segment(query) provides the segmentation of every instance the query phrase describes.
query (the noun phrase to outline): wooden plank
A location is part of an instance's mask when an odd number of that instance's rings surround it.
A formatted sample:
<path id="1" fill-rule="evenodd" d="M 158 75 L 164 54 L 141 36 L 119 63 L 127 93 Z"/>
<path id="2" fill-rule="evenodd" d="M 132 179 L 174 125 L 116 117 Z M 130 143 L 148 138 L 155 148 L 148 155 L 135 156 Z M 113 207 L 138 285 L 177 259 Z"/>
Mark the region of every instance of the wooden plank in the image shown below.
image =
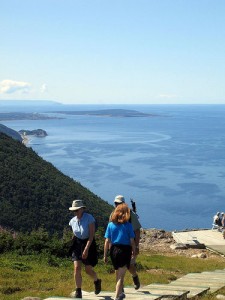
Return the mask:
<path id="1" fill-rule="evenodd" d="M 201 275 L 206 274 L 210 274 L 208 275 L 213 274 L 219 274 L 217 275 L 222 274 L 220 275 L 225 274 L 225 270 L 221 269 L 223 270 L 206 271 L 199 273 L 201 272 L 189 273 L 188 272 L 188 276 L 190 274 L 203 274 Z"/>
<path id="2" fill-rule="evenodd" d="M 208 292 L 210 288 L 207 286 L 201 286 L 190 284 L 186 285 L 188 284 L 177 283 L 175 284 L 171 283 L 169 284 L 170 288 L 173 287 L 179 289 L 183 289 L 187 288 L 189 290 L 189 294 L 187 296 L 188 298 L 197 297 L 195 296 L 200 296 L 207 293 Z"/>
<path id="3" fill-rule="evenodd" d="M 215 270 L 214 272 L 218 273 L 222 273 L 225 274 L 225 269 L 223 270 Z M 204 271 L 203 273 L 205 273 Z"/>
<path id="4" fill-rule="evenodd" d="M 192 282 L 196 282 L 196 284 L 202 283 L 206 285 L 207 284 L 211 284 L 209 283 L 215 284 L 213 283 L 221 284 L 225 284 L 225 282 L 224 278 L 220 279 L 222 278 L 214 278 L 216 279 L 212 278 L 213 279 L 209 278 L 195 277 L 183 277 L 178 279 L 177 278 L 176 282 L 187 282 L 185 281 Z"/>
<path id="5" fill-rule="evenodd" d="M 150 284 L 149 286 L 145 286 L 140 288 L 139 290 L 135 292 L 135 294 L 144 295 L 154 295 L 158 296 L 163 295 L 170 295 L 170 296 L 174 295 L 178 296 L 182 296 L 182 297 L 188 294 L 189 292 L 190 291 L 181 290 L 169 289 L 167 285 L 167 289 L 161 289 L 160 287 L 156 288 L 152 288 Z M 133 288 L 124 288 L 125 294 L 127 294 L 128 292 L 129 296 L 131 292 L 132 294 Z"/>
<path id="6" fill-rule="evenodd" d="M 200 278 L 218 280 L 224 279 L 224 283 L 225 281 L 225 272 L 223 273 L 200 273 L 202 274 L 191 273 L 186 275 L 187 278 Z"/>
<path id="7" fill-rule="evenodd" d="M 218 282 L 223 281 L 221 282 L 225 282 L 225 273 L 216 273 L 214 274 L 209 274 L 193 275 L 189 274 L 184 278 L 192 279 L 197 278 L 195 279 L 209 280 L 213 280 L 211 281 L 217 280 Z"/>
<path id="8" fill-rule="evenodd" d="M 225 240 L 222 236 L 221 232 L 214 231 L 209 229 L 209 230 L 189 231 L 178 232 L 174 232 L 172 233 L 173 237 L 176 242 L 185 244 L 187 245 L 193 243 L 193 241 L 198 241 L 199 244 L 203 244 L 208 248 L 214 251 L 218 252 L 222 254 L 225 254 Z"/>
<path id="9" fill-rule="evenodd" d="M 196 289 L 200 288 L 199 289 L 203 288 L 205 289 L 209 289 L 210 287 L 206 285 L 201 285 L 201 284 L 199 285 L 198 283 L 194 284 L 193 282 L 188 285 L 184 282 L 185 283 L 181 282 L 174 281 L 170 283 L 167 285 L 172 286 L 177 286 L 181 288 L 184 287 L 182 288 L 187 288 L 187 286 L 189 290 L 192 289 Z"/>
<path id="10" fill-rule="evenodd" d="M 148 288 L 148 287 L 152 289 L 170 290 L 172 291 L 177 290 L 183 292 L 187 292 L 189 291 L 188 287 L 187 289 L 183 288 L 183 287 L 179 289 L 179 286 L 178 288 L 176 287 L 171 286 L 168 284 L 159 284 L 155 283 L 153 284 L 152 284 L 145 286 L 140 289 L 143 289 Z"/>
<path id="11" fill-rule="evenodd" d="M 165 289 L 172 290 L 182 291 L 186 291 L 187 292 L 188 290 L 190 294 L 192 290 L 193 291 L 196 291 L 196 294 L 198 291 L 207 290 L 209 289 L 209 287 L 195 286 L 191 286 L 191 287 L 184 285 L 178 286 L 180 285 L 175 285 L 169 284 L 165 285 L 159 284 L 154 284 L 152 285 L 153 284 L 149 285 L 152 288 L 157 288 L 155 289 L 159 288 L 163 290 Z"/>
<path id="12" fill-rule="evenodd" d="M 86 293 L 82 295 L 82 299 L 91 300 L 113 300 L 115 297 L 115 292 L 101 292 L 100 294 L 96 295 L 93 293 L 86 294 L 88 293 Z M 141 299 L 148 300 L 146 299 L 153 300 L 160 300 L 162 297 L 162 295 L 143 295 L 145 294 L 141 295 Z M 140 300 L 140 294 L 139 294 L 135 292 L 133 293 L 131 293 L 127 294 L 127 298 L 135 300 Z M 44 299 L 47 300 L 71 300 L 71 297 L 63 297 L 53 296 L 55 297 L 51 297 Z"/>
<path id="13" fill-rule="evenodd" d="M 206 293 L 209 289 L 209 287 L 190 286 L 184 285 L 178 286 L 180 285 L 174 285 L 174 287 L 171 283 L 169 284 L 153 284 L 147 285 L 152 289 L 157 288 L 155 289 L 160 289 L 164 291 L 164 289 L 170 291 L 170 290 L 185 291 L 185 290 L 190 292 L 187 294 L 187 298 L 191 298 L 193 297 L 202 295 Z"/>
<path id="14" fill-rule="evenodd" d="M 71 297 L 67 298 L 69 297 L 62 297 L 54 296 L 56 297 L 52 296 L 54 297 L 45 298 L 44 300 L 71 300 Z"/>
<path id="15" fill-rule="evenodd" d="M 140 299 L 140 295 L 141 295 L 141 299 L 145 299 L 156 300 L 161 298 L 161 295 L 152 295 L 150 294 L 146 295 L 137 291 L 133 288 L 127 288 L 127 291 L 125 287 L 125 293 L 128 299 L 129 298 L 136 299 Z M 111 293 L 112 292 L 101 292 L 98 296 L 94 295 L 95 299 L 93 300 L 96 300 L 96 296 L 98 300 L 103 299 L 107 299 L 103 297 L 109 296 L 112 297 L 113 300 L 115 296 L 115 292 Z M 84 297 L 82 298 L 86 299 L 88 298 Z"/>
<path id="16" fill-rule="evenodd" d="M 176 281 L 171 285 L 177 286 L 175 285 L 184 286 L 189 286 L 191 289 L 191 286 L 195 286 L 196 288 L 197 284 L 199 287 L 204 287 L 209 289 L 209 292 L 212 292 L 222 288 L 223 286 L 224 288 L 224 283 L 220 283 L 204 282 L 206 281 L 201 282 L 191 281 L 186 280 L 184 281 Z"/>

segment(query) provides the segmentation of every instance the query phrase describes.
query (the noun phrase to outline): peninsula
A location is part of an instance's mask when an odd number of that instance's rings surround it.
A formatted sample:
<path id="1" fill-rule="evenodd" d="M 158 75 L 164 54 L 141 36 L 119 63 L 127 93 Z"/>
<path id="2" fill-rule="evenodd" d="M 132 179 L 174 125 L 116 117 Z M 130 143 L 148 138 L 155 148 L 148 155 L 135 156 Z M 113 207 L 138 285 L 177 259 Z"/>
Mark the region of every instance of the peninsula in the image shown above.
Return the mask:
<path id="1" fill-rule="evenodd" d="M 8 112 L 6 113 L 0 113 L 0 119 L 1 121 L 18 120 L 40 120 L 55 119 L 59 119 L 59 117 L 54 117 L 46 115 L 48 114 L 36 113 L 32 113 L 14 112 Z"/>
<path id="2" fill-rule="evenodd" d="M 104 110 L 100 110 L 74 111 L 55 111 L 55 113 L 69 115 L 82 115 L 91 116 L 110 117 L 153 117 L 157 116 L 156 114 L 152 114 L 140 112 L 135 110 L 117 109 L 102 109 Z"/>
<path id="3" fill-rule="evenodd" d="M 47 132 L 45 130 L 41 129 L 30 130 L 26 130 L 22 129 L 23 130 L 19 130 L 19 133 L 23 136 L 32 135 L 38 137 L 45 137 L 47 136 Z"/>

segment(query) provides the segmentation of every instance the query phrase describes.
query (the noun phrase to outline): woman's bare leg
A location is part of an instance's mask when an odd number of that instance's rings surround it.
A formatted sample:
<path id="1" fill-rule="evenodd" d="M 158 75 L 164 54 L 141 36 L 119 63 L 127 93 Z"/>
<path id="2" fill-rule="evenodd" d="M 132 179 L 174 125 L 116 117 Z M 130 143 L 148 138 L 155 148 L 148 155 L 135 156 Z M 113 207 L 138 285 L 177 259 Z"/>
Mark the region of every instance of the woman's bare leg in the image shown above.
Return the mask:
<path id="1" fill-rule="evenodd" d="M 81 266 L 81 261 L 74 261 L 74 277 L 76 288 L 81 288 L 82 284 Z"/>
<path id="2" fill-rule="evenodd" d="M 127 268 L 125 266 L 121 268 L 120 267 L 117 271 L 116 269 L 116 297 L 117 299 L 122 292 L 123 287 L 124 283 L 124 279 Z"/>

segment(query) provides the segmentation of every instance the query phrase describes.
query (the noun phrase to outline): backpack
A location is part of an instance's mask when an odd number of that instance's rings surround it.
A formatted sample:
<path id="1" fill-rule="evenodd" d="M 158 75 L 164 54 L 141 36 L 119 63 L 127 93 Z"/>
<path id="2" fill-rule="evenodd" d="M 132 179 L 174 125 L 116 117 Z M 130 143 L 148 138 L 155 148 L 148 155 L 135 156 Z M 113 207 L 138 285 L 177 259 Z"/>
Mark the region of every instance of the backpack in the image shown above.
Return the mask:
<path id="1" fill-rule="evenodd" d="M 136 204 L 136 203 L 131 197 L 130 199 L 132 207 L 131 211 L 136 215 L 139 220 L 139 217 L 137 213 Z"/>

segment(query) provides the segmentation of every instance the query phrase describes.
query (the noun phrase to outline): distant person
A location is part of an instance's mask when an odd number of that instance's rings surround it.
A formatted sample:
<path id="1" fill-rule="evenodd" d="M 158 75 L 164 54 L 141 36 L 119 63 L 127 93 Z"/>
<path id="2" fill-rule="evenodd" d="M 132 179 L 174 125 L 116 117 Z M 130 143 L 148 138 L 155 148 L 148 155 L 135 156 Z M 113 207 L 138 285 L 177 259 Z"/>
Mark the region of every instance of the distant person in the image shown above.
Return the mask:
<path id="1" fill-rule="evenodd" d="M 137 273 L 136 266 L 136 258 L 139 253 L 139 249 L 140 233 L 141 225 L 138 219 L 138 217 L 136 213 L 134 213 L 131 209 L 130 213 L 130 217 L 129 221 L 132 225 L 135 235 L 135 248 L 136 246 L 135 256 L 132 257 L 131 263 L 129 268 L 128 269 L 132 276 L 133 281 L 134 285 L 134 287 L 137 291 L 140 287 L 140 282 L 139 277 Z M 114 204 L 116 208 L 120 205 L 126 202 L 124 196 L 120 195 L 117 195 L 114 200 Z M 110 221 L 111 221 L 112 213 L 109 220 Z"/>
<path id="2" fill-rule="evenodd" d="M 72 254 L 72 260 L 74 263 L 74 277 L 76 288 L 74 298 L 82 298 L 82 289 L 81 291 L 82 283 L 82 275 L 81 273 L 82 263 L 84 264 L 86 273 L 93 279 L 95 288 L 95 295 L 99 294 L 101 290 L 101 282 L 93 268 L 98 262 L 96 245 L 94 237 L 95 233 L 95 220 L 93 216 L 85 212 L 86 205 L 85 207 L 82 200 L 74 200 L 69 210 L 74 212 L 75 216 L 70 220 L 69 224 L 72 228 L 73 233 L 74 235 L 73 239 Z"/>
<path id="3" fill-rule="evenodd" d="M 217 212 L 215 216 L 213 218 L 213 224 L 214 224 L 220 227 L 222 226 L 222 224 L 220 216 L 220 212 Z"/>
<path id="4" fill-rule="evenodd" d="M 111 216 L 111 220 L 108 225 L 105 234 L 104 257 L 104 262 L 107 263 L 107 253 L 110 249 L 110 255 L 113 266 L 116 272 L 116 291 L 115 300 L 122 300 L 125 296 L 123 290 L 124 279 L 127 268 L 129 269 L 132 256 L 134 259 L 136 249 L 134 239 L 135 236 L 132 225 L 129 221 L 130 217 L 130 210 L 127 204 L 123 203 L 116 207 Z"/>
<path id="5" fill-rule="evenodd" d="M 222 233 L 224 240 L 225 238 L 225 215 L 223 211 L 221 214 L 222 231 Z"/>
<path id="6" fill-rule="evenodd" d="M 224 230 L 225 228 L 225 215 L 223 211 L 221 214 L 221 224 L 223 228 Z"/>

